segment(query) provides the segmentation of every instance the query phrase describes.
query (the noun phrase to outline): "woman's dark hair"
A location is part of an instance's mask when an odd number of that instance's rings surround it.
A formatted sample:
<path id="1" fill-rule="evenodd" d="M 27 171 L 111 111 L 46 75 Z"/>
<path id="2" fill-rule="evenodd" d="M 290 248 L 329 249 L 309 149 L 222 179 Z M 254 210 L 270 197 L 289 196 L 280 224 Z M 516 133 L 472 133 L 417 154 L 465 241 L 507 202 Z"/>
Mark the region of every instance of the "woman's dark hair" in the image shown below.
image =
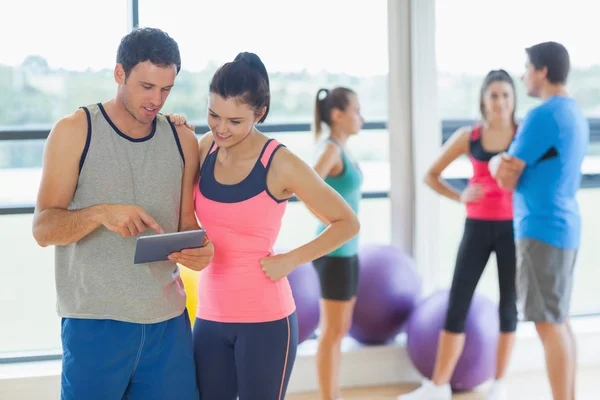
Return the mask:
<path id="1" fill-rule="evenodd" d="M 350 89 L 343 87 L 337 87 L 330 91 L 327 89 L 319 89 L 316 96 L 314 112 L 314 126 L 315 140 L 319 140 L 321 133 L 321 123 L 324 123 L 331 128 L 331 114 L 333 109 L 338 109 L 341 111 L 345 111 L 349 104 L 349 95 L 356 93 Z"/>
<path id="2" fill-rule="evenodd" d="M 117 57 L 116 61 L 123 66 L 126 78 L 128 77 L 131 71 L 137 64 L 148 61 L 155 65 L 163 67 L 167 67 L 172 65 L 176 66 L 177 73 L 179 73 L 181 68 L 181 59 L 179 49 L 177 42 L 166 33 L 159 29 L 155 28 L 137 28 L 122 38 L 117 51 Z"/>
<path id="3" fill-rule="evenodd" d="M 483 82 L 480 93 L 480 111 L 483 119 L 486 120 L 485 111 L 485 106 L 484 101 L 485 93 L 490 85 L 495 82 L 503 82 L 507 83 L 511 86 L 513 93 L 514 102 L 514 106 L 511 118 L 514 124 L 516 124 L 515 116 L 516 106 L 516 91 L 514 82 L 511 76 L 503 69 L 493 70 L 488 73 Z"/>
<path id="4" fill-rule="evenodd" d="M 570 57 L 566 48 L 560 43 L 549 41 L 551 42 L 542 42 L 530 47 L 526 48 L 526 52 L 530 62 L 537 71 L 545 67 L 547 68 L 547 74 L 546 79 L 553 84 L 565 84 L 570 71 Z"/>
<path id="5" fill-rule="evenodd" d="M 265 106 L 267 110 L 258 123 L 264 122 L 268 114 L 270 106 L 270 87 L 268 74 L 266 69 L 260 58 L 256 54 L 247 52 L 241 52 L 235 57 L 234 61 L 226 63 L 218 69 L 212 78 L 209 88 L 210 93 L 217 94 L 225 99 L 232 98 L 239 98 L 245 103 L 255 110 L 256 114 Z"/>

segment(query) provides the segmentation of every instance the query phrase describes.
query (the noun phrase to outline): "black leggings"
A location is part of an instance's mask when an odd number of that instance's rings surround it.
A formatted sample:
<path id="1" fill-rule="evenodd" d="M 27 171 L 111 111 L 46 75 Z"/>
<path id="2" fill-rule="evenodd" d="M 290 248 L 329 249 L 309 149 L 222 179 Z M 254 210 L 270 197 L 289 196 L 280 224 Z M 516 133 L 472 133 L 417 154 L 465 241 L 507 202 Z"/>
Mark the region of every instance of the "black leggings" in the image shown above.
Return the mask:
<path id="1" fill-rule="evenodd" d="M 499 308 L 500 328 L 501 332 L 515 332 L 518 318 L 516 302 L 516 257 L 513 226 L 512 221 L 497 221 L 466 219 L 463 237 L 459 247 L 444 328 L 447 332 L 458 333 L 463 333 L 465 329 L 465 322 L 474 292 L 481 276 L 492 252 L 496 253 L 500 294 Z"/>

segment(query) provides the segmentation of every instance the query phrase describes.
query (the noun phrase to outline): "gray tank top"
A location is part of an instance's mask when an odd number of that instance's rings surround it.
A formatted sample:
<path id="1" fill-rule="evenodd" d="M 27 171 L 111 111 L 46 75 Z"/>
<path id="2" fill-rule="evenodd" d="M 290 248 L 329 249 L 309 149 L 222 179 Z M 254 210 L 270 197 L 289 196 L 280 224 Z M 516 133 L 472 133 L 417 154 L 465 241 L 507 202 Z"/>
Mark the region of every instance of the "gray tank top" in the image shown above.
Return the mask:
<path id="1" fill-rule="evenodd" d="M 169 262 L 159 262 L 147 264 L 133 264 L 136 237 L 126 238 L 101 226 L 78 242 L 65 246 L 56 246 L 55 263 L 58 314 L 62 317 L 102 319 L 109 319 L 137 323 L 156 323 L 178 316 L 185 310 L 186 297 L 177 264 Z M 81 158 L 78 182 L 73 198 L 69 206 L 70 210 L 82 209 L 98 204 L 126 204 L 139 206 L 152 216 L 166 233 L 178 231 L 181 191 L 184 161 L 177 133 L 165 116 L 159 115 L 155 118 L 151 135 L 141 139 L 133 139 L 121 132 L 109 118 L 101 104 L 84 107 L 88 117 L 88 134 L 85 148 Z M 153 230 L 148 229 L 142 235 L 152 234 Z"/>

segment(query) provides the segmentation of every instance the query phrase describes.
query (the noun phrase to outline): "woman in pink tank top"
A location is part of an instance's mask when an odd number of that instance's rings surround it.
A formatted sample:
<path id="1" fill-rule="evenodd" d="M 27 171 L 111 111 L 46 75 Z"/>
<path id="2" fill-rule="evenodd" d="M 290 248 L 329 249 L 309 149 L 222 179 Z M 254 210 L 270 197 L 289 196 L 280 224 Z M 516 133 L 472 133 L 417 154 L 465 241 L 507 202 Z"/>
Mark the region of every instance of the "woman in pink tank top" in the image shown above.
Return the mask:
<path id="1" fill-rule="evenodd" d="M 305 163 L 279 143 L 258 131 L 255 125 L 264 121 L 269 111 L 270 97 L 269 80 L 266 69 L 259 57 L 251 53 L 240 53 L 234 61 L 226 63 L 215 73 L 210 84 L 208 123 L 211 130 L 199 140 L 201 168 L 195 194 L 196 216 L 214 247 L 214 256 L 211 263 L 200 273 L 198 288 L 198 308 L 193 330 L 194 351 L 197 379 L 202 400 L 275 400 L 283 400 L 294 362 L 298 335 L 294 299 L 286 276 L 296 267 L 326 254 L 341 246 L 359 232 L 359 222 L 349 205 Z M 302 199 L 311 210 L 329 223 L 327 229 L 314 240 L 285 254 L 273 254 L 273 247 L 277 239 L 287 202 L 293 194 Z"/>
<path id="2" fill-rule="evenodd" d="M 516 260 L 513 227 L 512 193 L 500 189 L 488 170 L 488 162 L 492 157 L 508 148 L 516 131 L 515 112 L 515 90 L 512 78 L 503 70 L 494 70 L 485 77 L 480 93 L 480 108 L 483 119 L 482 125 L 458 129 L 446 143 L 441 154 L 428 171 L 426 182 L 433 190 L 446 197 L 465 204 L 467 213 L 463 236 L 458 251 L 444 328 L 440 338 L 434 374 L 431 381 L 425 381 L 419 389 L 398 399 L 451 399 L 451 391 L 449 383 L 463 348 L 465 340 L 465 322 L 475 289 L 492 252 L 496 254 L 500 292 L 499 318 L 501 331 L 497 351 L 496 379 L 487 398 L 504 399 L 506 390 L 501 380 L 505 373 L 512 350 L 517 322 L 516 293 Z M 446 167 L 462 155 L 468 156 L 473 168 L 473 175 L 465 189 L 460 193 L 443 181 L 440 176 Z"/>

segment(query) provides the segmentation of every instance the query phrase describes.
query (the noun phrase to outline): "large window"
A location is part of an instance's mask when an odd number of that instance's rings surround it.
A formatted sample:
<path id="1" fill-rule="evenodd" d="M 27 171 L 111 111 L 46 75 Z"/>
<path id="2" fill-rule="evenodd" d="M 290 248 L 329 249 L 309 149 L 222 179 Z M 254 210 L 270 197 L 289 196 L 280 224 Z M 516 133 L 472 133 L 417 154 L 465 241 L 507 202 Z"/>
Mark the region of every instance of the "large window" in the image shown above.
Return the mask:
<path id="1" fill-rule="evenodd" d="M 314 98 L 318 88 L 345 85 L 359 92 L 364 117 L 368 120 L 383 120 L 387 115 L 387 45 L 386 2 L 350 3 L 339 0 L 331 1 L 308 0 L 293 5 L 277 0 L 210 2 L 200 2 L 192 0 L 172 0 L 166 13 L 163 0 L 145 0 L 140 2 L 140 26 L 158 27 L 165 30 L 179 43 L 182 55 L 182 71 L 165 109 L 187 114 L 191 120 L 205 121 L 207 92 L 211 76 L 221 63 L 233 60 L 238 53 L 244 51 L 254 52 L 260 56 L 270 74 L 272 97 L 271 110 L 267 123 L 311 122 Z"/>
<path id="2" fill-rule="evenodd" d="M 121 37 L 127 32 L 127 2 L 123 0 L 108 0 L 91 5 L 77 0 L 60 0 L 56 1 L 30 0 L 8 2 L 3 8 L 0 26 L 0 34 L 4 39 L 0 60 L 0 131 L 47 130 L 59 119 L 76 111 L 78 107 L 113 97 L 116 88 L 113 76 L 117 48 Z M 0 145 L 0 168 L 40 168 L 43 141 L 24 142 L 2 141 Z M 13 16 L 26 16 L 27 24 Z M 2 193 L 0 204 L 5 202 L 7 194 Z M 21 183 L 25 185 L 38 184 L 29 180 Z M 75 19 L 71 15 L 82 16 Z"/>
<path id="3" fill-rule="evenodd" d="M 10 1 L 3 5 L 0 34 L 4 38 L 0 62 L 0 127 L 14 126 L 19 129 L 52 125 L 59 118 L 73 112 L 80 106 L 111 97 L 115 90 L 113 72 L 119 40 L 127 32 L 127 2 L 123 0 L 110 0 L 94 3 L 71 0 L 46 1 L 42 0 Z M 26 23 L 17 16 L 26 16 Z"/>
<path id="4" fill-rule="evenodd" d="M 571 56 L 572 67 L 568 87 L 569 91 L 579 102 L 588 117 L 600 117 L 600 98 L 597 94 L 600 89 L 600 55 L 593 50 L 593 37 L 590 33 L 589 28 L 596 25 L 596 16 L 588 1 L 582 0 L 572 0 L 560 7 L 543 0 L 533 0 L 527 1 L 509 0 L 498 3 L 473 0 L 460 0 L 452 1 L 436 0 L 436 32 L 440 115 L 442 119 L 479 118 L 478 92 L 483 78 L 489 70 L 503 68 L 510 72 L 518 85 L 517 114 L 522 117 L 527 110 L 539 102 L 526 96 L 523 86 L 519 84 L 526 59 L 525 48 L 541 41 L 558 41 L 566 46 Z"/>
<path id="5" fill-rule="evenodd" d="M 512 75 L 517 87 L 517 117 L 522 118 L 530 107 L 537 105 L 540 101 L 528 97 L 520 80 L 526 59 L 525 48 L 542 41 L 558 41 L 565 45 L 570 52 L 572 67 L 567 89 L 578 101 L 588 117 L 592 119 L 600 117 L 600 78 L 600 54 L 591 50 L 593 41 L 589 28 L 595 25 L 595 14 L 589 3 L 583 0 L 574 0 L 562 7 L 553 7 L 543 0 L 518 1 L 512 0 L 496 3 L 468 0 L 445 1 L 436 0 L 436 25 L 439 107 L 442 120 L 479 120 L 479 90 L 484 77 L 490 69 L 504 68 Z M 595 283 L 598 279 L 596 233 L 600 227 L 600 216 L 595 205 L 599 202 L 600 188 L 581 189 L 578 196 L 583 220 L 582 243 L 578 260 L 573 295 L 572 314 L 600 313 L 600 304 Z M 457 249 L 462 234 L 465 215 L 464 206 L 443 198 L 441 202 L 440 224 L 441 240 L 441 266 L 437 284 L 443 287 L 450 285 Z M 493 255 L 478 289 L 494 299 L 498 298 L 496 263 Z M 599 145 L 593 142 L 583 167 L 583 172 L 589 174 L 591 185 L 597 181 Z M 445 173 L 445 177 L 468 178 L 473 171 L 466 157 L 456 161 Z"/>
<path id="6" fill-rule="evenodd" d="M 0 34 L 20 39 L 8 42 L 0 57 L 0 183 L 0 199 L 0 250 L 5 259 L 0 273 L 0 297 L 3 326 L 0 332 L 0 358 L 60 353 L 60 321 L 55 312 L 54 248 L 39 248 L 31 235 L 32 211 L 38 189 L 44 137 L 57 120 L 84 105 L 108 100 L 114 96 L 116 88 L 113 73 L 119 42 L 133 20 L 126 0 L 108 0 L 93 5 L 75 0 L 39 1 L 13 2 L 4 10 Z M 163 112 L 183 113 L 198 126 L 205 121 L 209 79 L 219 65 L 234 58 L 239 51 L 255 51 L 264 61 L 271 77 L 272 110 L 267 123 L 311 123 L 314 97 L 318 88 L 344 85 L 358 92 L 365 118 L 368 122 L 384 122 L 387 115 L 387 53 L 386 2 L 353 6 L 341 1 L 320 2 L 311 0 L 290 12 L 283 3 L 273 0 L 227 3 L 174 0 L 167 8 L 163 0 L 139 0 L 139 25 L 157 27 L 168 32 L 180 45 L 183 67 Z M 384 193 L 389 189 L 388 132 L 382 129 L 366 129 L 348 143 L 366 175 L 364 191 Z M 383 197 L 363 201 L 361 207 L 363 242 L 390 243 L 389 199 Z M 289 203 L 278 245 L 290 248 L 313 238 L 317 221 L 302 203 Z M 313 162 L 315 145 L 311 133 L 307 132 L 270 133 L 308 162 Z M 28 25 L 6 17 L 11 15 L 28 15 Z M 20 133 L 34 139 L 19 140 Z M 342 12 L 345 17 L 337 19 L 330 18 Z M 32 25 L 40 33 L 31 36 Z M 88 17 L 72 19 L 73 14 Z M 18 214 L 11 207 L 21 208 Z"/>
<path id="7" fill-rule="evenodd" d="M 80 106 L 112 98 L 116 89 L 113 72 L 119 40 L 127 32 L 128 22 L 127 2 L 123 0 L 110 0 L 94 3 L 72 0 L 38 1 L 11 1 L 3 5 L 0 27 L 0 36 L 4 38 L 0 58 L 0 131 L 14 130 L 16 135 L 25 130 L 48 130 L 56 120 L 75 111 Z M 0 253 L 4 255 L 0 274 L 0 297 L 2 325 L 0 332 L 0 358 L 3 354 L 18 355 L 38 354 L 60 349 L 60 321 L 55 312 L 54 261 L 52 248 L 39 248 L 31 234 L 32 214 L 19 215 L 0 215 Z M 0 207 L 34 204 L 39 182 L 43 140 L 2 140 L 0 144 Z M 26 16 L 26 23 L 18 16 Z"/>

